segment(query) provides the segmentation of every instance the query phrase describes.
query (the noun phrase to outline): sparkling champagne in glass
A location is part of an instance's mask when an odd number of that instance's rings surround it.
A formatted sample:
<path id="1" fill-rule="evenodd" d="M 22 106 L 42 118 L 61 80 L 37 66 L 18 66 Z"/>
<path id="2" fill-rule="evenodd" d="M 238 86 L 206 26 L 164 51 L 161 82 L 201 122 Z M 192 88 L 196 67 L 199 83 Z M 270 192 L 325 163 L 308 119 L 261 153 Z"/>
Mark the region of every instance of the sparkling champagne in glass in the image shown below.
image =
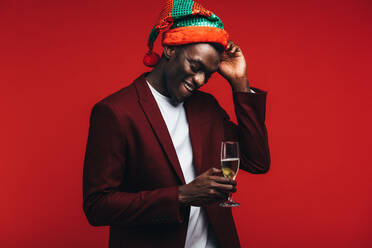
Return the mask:
<path id="1" fill-rule="evenodd" d="M 239 153 L 239 144 L 238 142 L 230 141 L 223 141 L 221 145 L 221 164 L 223 175 L 227 178 L 235 179 L 239 169 L 240 158 Z M 229 193 L 229 195 L 228 200 L 219 204 L 219 206 L 224 207 L 235 207 L 240 206 L 240 204 L 235 202 L 234 201 L 232 197 L 232 193 Z"/>

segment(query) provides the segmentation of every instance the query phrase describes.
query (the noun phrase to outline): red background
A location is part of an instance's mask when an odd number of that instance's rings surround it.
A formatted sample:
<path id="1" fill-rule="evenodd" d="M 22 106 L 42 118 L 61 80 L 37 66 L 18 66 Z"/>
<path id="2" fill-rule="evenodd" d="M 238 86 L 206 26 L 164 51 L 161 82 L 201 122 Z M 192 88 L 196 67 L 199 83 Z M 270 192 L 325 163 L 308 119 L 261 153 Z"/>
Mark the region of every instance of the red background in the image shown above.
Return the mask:
<path id="1" fill-rule="evenodd" d="M 371 152 L 371 64 L 372 2 L 367 0 L 342 0 L 286 1 L 268 0 L 212 1 L 202 0 L 201 3 L 221 17 L 233 40 L 242 47 L 247 60 L 249 77 L 253 86 L 268 90 L 267 121 L 272 159 L 272 170 L 266 175 L 252 175 L 242 171 L 238 178 L 238 191 L 234 197 L 242 206 L 233 210 L 242 246 L 259 248 L 276 247 L 372 247 Z M 1 148 L 1 163 L 0 247 L 108 247 L 108 227 L 90 227 L 82 211 L 82 170 L 90 110 L 96 101 L 127 85 L 146 69 L 142 62 L 147 37 L 160 10 L 157 1 L 81 1 L 1 0 L 0 13 Z M 219 75 L 215 75 L 204 89 L 214 94 L 229 113 L 233 115 L 230 89 Z"/>

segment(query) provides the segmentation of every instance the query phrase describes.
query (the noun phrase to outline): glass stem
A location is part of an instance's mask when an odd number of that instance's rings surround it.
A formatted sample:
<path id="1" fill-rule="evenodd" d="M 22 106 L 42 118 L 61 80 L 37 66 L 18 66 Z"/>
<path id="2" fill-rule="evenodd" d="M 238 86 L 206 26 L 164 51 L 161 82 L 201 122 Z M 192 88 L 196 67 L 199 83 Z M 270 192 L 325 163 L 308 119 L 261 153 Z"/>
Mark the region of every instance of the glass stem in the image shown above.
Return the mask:
<path id="1" fill-rule="evenodd" d="M 232 195 L 231 191 L 229 194 L 228 200 L 229 202 L 233 202 Z"/>

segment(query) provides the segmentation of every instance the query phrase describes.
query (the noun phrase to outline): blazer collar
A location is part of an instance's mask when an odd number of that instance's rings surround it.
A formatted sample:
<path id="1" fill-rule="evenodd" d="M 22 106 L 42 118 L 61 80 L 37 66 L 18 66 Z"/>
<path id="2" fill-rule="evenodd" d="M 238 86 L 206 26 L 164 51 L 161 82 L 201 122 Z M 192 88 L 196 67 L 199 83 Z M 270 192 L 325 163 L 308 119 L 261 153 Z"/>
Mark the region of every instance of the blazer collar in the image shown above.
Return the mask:
<path id="1" fill-rule="evenodd" d="M 134 84 L 137 90 L 138 97 L 139 103 L 143 110 L 154 132 L 157 137 L 159 142 L 168 158 L 171 164 L 181 183 L 185 185 L 185 180 L 183 176 L 182 170 L 174 147 L 169 133 L 164 120 L 162 117 L 160 110 L 146 82 L 145 73 L 135 80 Z"/>
<path id="2" fill-rule="evenodd" d="M 139 104 L 140 104 L 158 140 L 169 160 L 174 170 L 182 184 L 185 184 L 185 182 L 180 164 L 173 144 L 164 120 L 162 117 L 160 110 L 146 82 L 145 77 L 147 73 L 143 73 L 134 83 L 137 90 Z M 193 157 L 193 161 L 196 171 L 196 175 L 200 175 L 202 168 L 202 133 L 200 128 L 201 126 L 200 120 L 201 120 L 198 110 L 197 102 L 193 101 L 192 102 L 193 96 L 190 96 L 184 103 L 187 118 L 189 126 L 189 130 L 192 147 Z"/>
<path id="3" fill-rule="evenodd" d="M 201 174 L 202 170 L 202 141 L 203 137 L 202 126 L 202 115 L 199 110 L 200 110 L 200 104 L 195 100 L 195 96 L 191 96 L 185 100 L 184 105 L 185 110 L 189 126 L 189 132 L 192 146 L 193 156 L 193 160 L 196 172 L 197 175 Z"/>

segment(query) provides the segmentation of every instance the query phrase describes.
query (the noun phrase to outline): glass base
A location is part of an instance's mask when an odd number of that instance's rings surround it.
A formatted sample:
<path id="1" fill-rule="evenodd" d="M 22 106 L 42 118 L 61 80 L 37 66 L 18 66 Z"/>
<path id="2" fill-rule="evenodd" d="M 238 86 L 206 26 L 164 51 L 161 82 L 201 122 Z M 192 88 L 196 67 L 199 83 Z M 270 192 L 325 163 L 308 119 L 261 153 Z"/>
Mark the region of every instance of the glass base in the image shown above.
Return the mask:
<path id="1" fill-rule="evenodd" d="M 229 202 L 231 201 L 225 201 L 227 202 L 223 202 L 218 205 L 221 207 L 236 207 L 240 206 L 240 204 L 233 201 Z"/>

